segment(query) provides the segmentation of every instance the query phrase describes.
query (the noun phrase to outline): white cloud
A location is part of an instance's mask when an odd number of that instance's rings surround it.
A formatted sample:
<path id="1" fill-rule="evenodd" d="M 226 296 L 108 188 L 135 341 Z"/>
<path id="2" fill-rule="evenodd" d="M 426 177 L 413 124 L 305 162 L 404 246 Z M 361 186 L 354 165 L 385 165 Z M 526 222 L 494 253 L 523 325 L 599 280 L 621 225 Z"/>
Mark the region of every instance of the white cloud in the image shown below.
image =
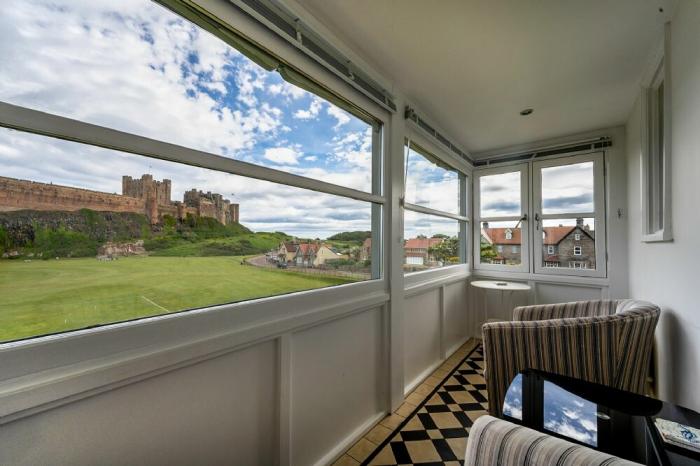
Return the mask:
<path id="1" fill-rule="evenodd" d="M 330 124 L 344 119 L 324 110 L 325 101 L 264 72 L 230 47 L 152 2 L 144 0 L 124 0 L 117 3 L 106 0 L 7 0 L 0 24 L 0 100 L 255 163 L 284 165 L 286 171 L 367 191 L 371 185 L 371 131 L 355 130 L 355 121 L 344 124 L 345 133 L 326 131 Z M 121 176 L 151 173 L 156 179 L 171 178 L 174 200 L 181 199 L 185 190 L 193 188 L 217 192 L 240 204 L 242 222 L 255 230 L 280 230 L 301 236 L 324 237 L 339 231 L 370 229 L 370 204 L 218 172 L 8 130 L 0 128 L 0 175 L 109 192 L 121 192 Z M 289 126 L 292 116 L 302 120 L 318 119 L 320 131 L 313 128 L 309 143 L 300 146 Z M 309 97 L 308 108 L 293 116 L 291 108 L 277 108 L 279 99 L 266 100 L 271 95 L 293 100 Z M 279 136 L 284 132 L 291 141 L 281 141 Z M 301 159 L 313 167 L 300 167 Z M 303 155 L 305 150 L 319 155 Z M 253 149 L 273 146 L 265 151 Z"/>
<path id="2" fill-rule="evenodd" d="M 276 163 L 282 164 L 297 165 L 298 163 L 298 159 L 302 155 L 290 148 L 284 147 L 276 147 L 274 148 L 269 148 L 265 150 L 264 156 L 266 159 Z"/>
<path id="3" fill-rule="evenodd" d="M 291 99 L 299 99 L 306 96 L 310 96 L 311 94 L 304 90 L 285 81 L 283 81 L 277 84 L 273 84 L 268 87 L 268 92 L 273 95 L 279 95 Z"/>
<path id="4" fill-rule="evenodd" d="M 314 97 L 311 102 L 309 108 L 306 110 L 298 110 L 294 113 L 294 117 L 298 119 L 304 120 L 308 120 L 313 119 L 317 117 L 324 103 L 320 98 Z"/>
<path id="5" fill-rule="evenodd" d="M 327 111 L 328 115 L 336 119 L 337 123 L 335 127 L 336 129 L 343 125 L 347 124 L 352 120 L 348 113 L 341 109 L 333 105 L 329 105 Z"/>
<path id="6" fill-rule="evenodd" d="M 157 5 L 143 0 L 128 0 L 115 4 L 106 0 L 87 2 L 50 2 L 10 0 L 0 20 L 0 57 L 4 65 L 0 71 L 0 99 L 5 101 L 211 152 L 235 155 L 238 151 L 251 148 L 260 140 L 275 135 L 280 125 L 279 113 L 269 104 L 258 106 L 254 94 L 264 83 L 264 71 L 215 38 Z M 227 80 L 239 86 L 238 99 L 245 105 L 234 110 L 211 97 L 208 92 L 228 94 Z"/>

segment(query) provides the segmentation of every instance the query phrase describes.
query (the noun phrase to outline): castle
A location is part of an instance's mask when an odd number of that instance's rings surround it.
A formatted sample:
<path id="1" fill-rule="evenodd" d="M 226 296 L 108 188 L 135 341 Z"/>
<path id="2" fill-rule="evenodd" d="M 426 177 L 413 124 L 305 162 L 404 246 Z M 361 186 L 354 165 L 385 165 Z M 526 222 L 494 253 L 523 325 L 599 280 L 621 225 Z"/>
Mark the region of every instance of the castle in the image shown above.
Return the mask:
<path id="1" fill-rule="evenodd" d="M 159 224 L 166 214 L 178 219 L 184 219 L 189 214 L 196 217 L 213 217 L 223 224 L 239 222 L 239 205 L 231 202 L 219 194 L 192 189 L 185 193 L 183 201 L 171 201 L 171 180 L 165 179 L 161 181 L 154 180 L 152 175 L 144 173 L 139 180 L 128 176 L 122 176 L 122 195 L 4 177 L 0 177 L 0 211 L 24 210 L 63 211 L 76 211 L 84 208 L 98 211 L 121 212 L 130 212 L 144 214 L 152 224 Z"/>

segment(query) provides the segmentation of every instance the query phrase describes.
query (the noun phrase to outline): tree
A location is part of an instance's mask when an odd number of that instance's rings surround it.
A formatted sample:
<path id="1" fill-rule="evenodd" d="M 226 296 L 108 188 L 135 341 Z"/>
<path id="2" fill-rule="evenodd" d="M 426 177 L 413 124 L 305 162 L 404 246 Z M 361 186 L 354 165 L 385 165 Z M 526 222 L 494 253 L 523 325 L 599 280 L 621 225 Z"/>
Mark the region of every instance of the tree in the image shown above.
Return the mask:
<path id="1" fill-rule="evenodd" d="M 480 256 L 482 261 L 489 262 L 498 255 L 494 249 L 492 244 L 485 241 L 482 236 L 480 247 Z"/>
<path id="2" fill-rule="evenodd" d="M 459 241 L 457 237 L 448 237 L 435 246 L 429 248 L 428 251 L 437 261 L 444 263 L 454 263 L 458 262 L 459 254 Z"/>
<path id="3" fill-rule="evenodd" d="M 432 234 L 432 238 L 440 238 L 445 239 L 449 238 L 449 236 L 445 234 L 437 233 L 433 235 Z"/>

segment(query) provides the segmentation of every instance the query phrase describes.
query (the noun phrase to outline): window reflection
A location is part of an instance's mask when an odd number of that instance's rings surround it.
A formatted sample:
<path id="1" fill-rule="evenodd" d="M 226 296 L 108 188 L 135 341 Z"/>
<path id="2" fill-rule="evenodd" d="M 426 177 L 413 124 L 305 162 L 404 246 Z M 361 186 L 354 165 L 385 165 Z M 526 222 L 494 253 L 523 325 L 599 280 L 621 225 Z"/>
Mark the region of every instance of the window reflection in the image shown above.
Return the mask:
<path id="1" fill-rule="evenodd" d="M 597 405 L 571 393 L 548 381 L 544 381 L 544 400 L 543 407 L 544 429 L 592 446 L 597 447 Z"/>

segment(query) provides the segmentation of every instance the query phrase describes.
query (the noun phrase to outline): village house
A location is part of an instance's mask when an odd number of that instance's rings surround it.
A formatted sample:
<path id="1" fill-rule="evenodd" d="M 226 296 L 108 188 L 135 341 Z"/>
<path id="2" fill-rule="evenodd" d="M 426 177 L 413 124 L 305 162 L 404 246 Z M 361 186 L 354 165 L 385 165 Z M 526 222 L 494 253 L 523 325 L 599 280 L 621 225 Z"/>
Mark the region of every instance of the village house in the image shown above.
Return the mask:
<path id="1" fill-rule="evenodd" d="M 278 250 L 277 259 L 279 263 L 291 264 L 296 256 L 298 243 L 294 242 L 281 242 Z"/>
<path id="2" fill-rule="evenodd" d="M 595 269 L 596 265 L 595 258 L 595 240 L 594 231 L 579 218 L 575 226 L 568 226 L 544 227 L 543 249 L 544 267 L 566 267 L 582 269 Z M 491 264 L 518 264 L 521 260 L 521 230 L 512 228 L 490 228 L 486 221 L 481 231 L 482 244 L 490 244 L 497 255 L 489 260 Z"/>
<path id="3" fill-rule="evenodd" d="M 347 259 L 349 257 L 339 253 L 324 243 L 312 242 L 303 243 L 289 242 L 282 242 L 278 250 L 278 262 L 284 262 L 290 265 L 301 267 L 321 267 L 327 264 L 327 262 L 335 260 Z"/>
<path id="4" fill-rule="evenodd" d="M 545 267 L 565 267 L 581 269 L 596 269 L 595 246 L 595 240 L 594 233 L 588 225 L 583 225 L 583 219 L 578 218 L 576 226 L 566 226 L 548 227 L 544 228 L 543 254 Z"/>
<path id="5" fill-rule="evenodd" d="M 405 241 L 404 248 L 405 264 L 410 265 L 426 266 L 435 265 L 437 262 L 434 256 L 430 253 L 430 249 L 440 244 L 445 239 L 441 238 L 431 238 L 420 237 L 416 238 L 411 238 Z"/>
<path id="6" fill-rule="evenodd" d="M 371 238 L 366 238 L 363 243 L 360 250 L 360 254 L 359 257 L 360 261 L 366 261 L 371 260 Z"/>

